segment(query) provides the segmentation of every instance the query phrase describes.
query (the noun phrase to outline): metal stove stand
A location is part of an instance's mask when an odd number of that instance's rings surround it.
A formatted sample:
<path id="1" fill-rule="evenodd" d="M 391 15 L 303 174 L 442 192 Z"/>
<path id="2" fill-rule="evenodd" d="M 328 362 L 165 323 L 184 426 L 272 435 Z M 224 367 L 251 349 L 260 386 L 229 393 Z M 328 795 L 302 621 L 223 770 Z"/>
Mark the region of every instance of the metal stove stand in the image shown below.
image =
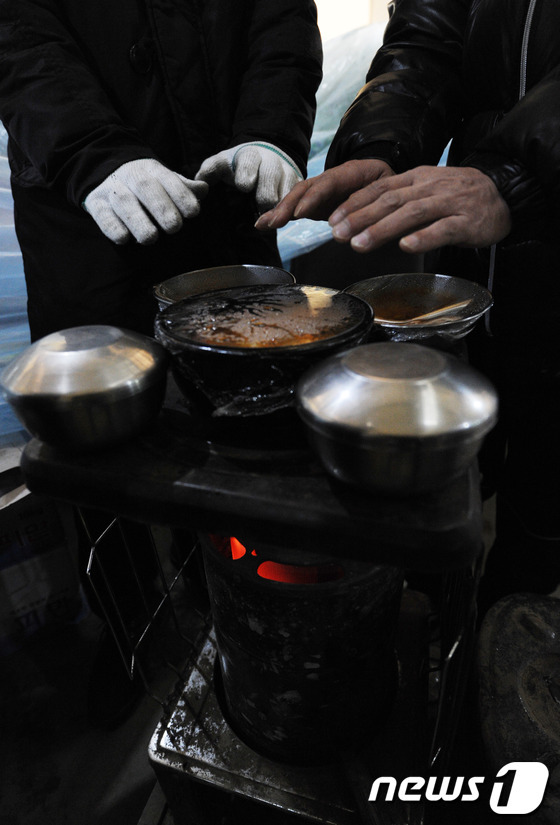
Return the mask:
<path id="1" fill-rule="evenodd" d="M 130 678 L 141 677 L 147 691 L 162 705 L 162 717 L 149 751 L 177 825 L 250 825 L 265 820 L 270 825 L 307 821 L 337 824 L 416 825 L 427 821 L 420 805 L 396 809 L 366 802 L 373 777 L 446 773 L 473 646 L 477 568 L 482 549 L 482 523 L 476 467 L 440 493 L 405 503 L 352 490 L 329 479 L 305 449 L 282 451 L 272 463 L 257 452 L 194 438 L 184 414 L 173 408 L 164 409 L 151 431 L 117 449 L 86 456 L 58 452 L 33 439 L 24 449 L 22 468 L 29 489 L 107 514 L 107 527 L 94 532 L 85 524 L 91 549 L 89 567 Z M 217 532 L 257 542 L 273 535 L 276 542 L 330 551 L 335 555 L 429 571 L 442 582 L 434 614 L 410 603 L 411 593 L 404 595 L 401 625 L 407 627 L 397 648 L 401 671 L 400 689 L 390 719 L 364 752 L 342 754 L 338 765 L 315 770 L 272 765 L 249 750 L 227 727 L 213 683 L 213 652 L 209 614 L 196 573 L 198 554 L 193 545 L 172 568 L 163 564 L 158 546 L 152 547 L 158 583 L 155 602 L 137 568 L 137 548 L 126 546 L 126 532 L 119 529 L 122 517 L 163 528 Z M 130 567 L 130 589 L 138 590 L 141 605 L 140 620 L 131 624 L 111 586 L 111 576 L 103 567 L 101 547 L 113 530 L 123 533 L 123 558 Z M 162 694 L 153 688 L 161 664 L 173 677 L 173 689 Z M 244 767 L 250 760 L 255 772 L 248 776 Z M 407 638 L 418 643 L 407 648 Z"/>
<path id="2" fill-rule="evenodd" d="M 395 702 L 384 724 L 371 737 L 361 750 L 342 752 L 337 763 L 314 767 L 284 765 L 257 754 L 240 739 L 225 718 L 215 675 L 216 646 L 212 631 L 208 633 L 195 662 L 185 672 L 182 686 L 167 708 L 150 741 L 149 756 L 164 795 L 158 811 L 162 825 L 213 825 L 216 821 L 226 825 L 266 823 L 270 825 L 290 825 L 310 823 L 329 825 L 416 825 L 430 821 L 420 804 L 367 802 L 371 783 L 376 776 L 404 776 L 443 773 L 453 745 L 454 727 L 469 660 L 465 618 L 456 613 L 458 634 L 447 654 L 442 657 L 439 618 L 432 613 L 428 598 L 408 589 L 403 596 L 397 640 L 399 686 Z M 469 581 L 446 583 L 449 600 L 458 597 L 464 608 L 469 604 Z"/>
<path id="3" fill-rule="evenodd" d="M 98 536 L 92 533 L 86 512 L 82 517 L 91 543 L 89 571 L 94 581 L 105 581 L 106 588 L 97 590 L 130 678 L 142 678 L 146 692 L 162 706 L 161 720 L 153 734 L 147 753 L 159 782 L 138 825 L 250 825 L 266 821 L 268 825 L 301 825 L 318 822 L 327 825 L 430 825 L 422 806 L 367 802 L 374 777 L 444 774 L 452 752 L 456 725 L 470 662 L 474 632 L 474 601 L 477 579 L 469 570 L 442 575 L 440 609 L 435 611 L 428 597 L 410 589 L 404 590 L 396 643 L 399 668 L 399 685 L 396 699 L 385 723 L 359 751 L 341 753 L 338 763 L 312 768 L 279 764 L 256 753 L 241 740 L 225 718 L 215 671 L 216 648 L 208 606 L 199 573 L 198 546 L 183 547 L 181 565 L 172 565 L 153 532 L 146 527 L 158 572 L 159 601 L 151 606 L 135 561 L 134 547 L 129 547 L 119 518 L 110 518 Z M 103 565 L 101 550 L 113 531 L 117 532 L 127 564 L 130 588 L 136 588 L 145 606 L 145 618 L 132 632 Z M 171 683 L 161 680 L 162 667 L 171 674 Z"/>

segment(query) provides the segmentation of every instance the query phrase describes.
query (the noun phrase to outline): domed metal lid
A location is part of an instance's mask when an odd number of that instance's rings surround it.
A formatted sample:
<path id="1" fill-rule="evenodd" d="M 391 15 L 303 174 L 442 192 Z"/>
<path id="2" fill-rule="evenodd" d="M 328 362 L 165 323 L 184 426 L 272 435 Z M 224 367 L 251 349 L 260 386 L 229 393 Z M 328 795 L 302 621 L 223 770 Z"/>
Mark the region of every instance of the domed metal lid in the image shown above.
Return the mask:
<path id="1" fill-rule="evenodd" d="M 8 398 L 42 395 L 75 395 L 101 392 L 146 381 L 149 376 L 157 373 L 167 358 L 164 348 L 153 339 L 134 332 L 107 325 L 90 325 L 70 328 L 47 335 L 28 347 L 6 366 L 0 375 L 0 383 Z"/>
<path id="2" fill-rule="evenodd" d="M 489 431 L 495 423 L 497 415 L 497 395 L 490 381 L 458 358 L 440 351 L 416 344 L 384 342 L 363 345 L 331 357 L 307 371 L 298 384 L 296 395 L 299 413 L 306 422 L 318 429 L 328 430 L 342 436 L 361 439 L 373 436 L 398 437 L 443 437 Z"/>

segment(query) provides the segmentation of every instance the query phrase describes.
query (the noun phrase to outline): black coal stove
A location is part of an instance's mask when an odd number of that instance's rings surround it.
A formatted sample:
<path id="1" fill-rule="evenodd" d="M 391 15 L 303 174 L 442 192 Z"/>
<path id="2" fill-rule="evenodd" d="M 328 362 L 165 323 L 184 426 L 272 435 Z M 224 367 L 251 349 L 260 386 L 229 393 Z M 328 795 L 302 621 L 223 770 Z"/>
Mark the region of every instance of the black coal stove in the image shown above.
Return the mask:
<path id="1" fill-rule="evenodd" d="M 371 806 L 367 801 L 373 777 L 389 774 L 400 778 L 425 772 L 430 733 L 426 723 L 427 689 L 426 657 L 427 602 L 420 594 L 405 591 L 396 639 L 399 688 L 393 703 L 382 707 L 386 720 L 357 747 L 341 748 L 336 757 L 323 764 L 302 765 L 270 758 L 248 745 L 230 718 L 217 665 L 217 643 L 214 630 L 209 634 L 173 706 L 157 727 L 149 745 L 149 757 L 172 812 L 175 825 L 245 824 L 290 825 L 313 822 L 329 825 L 358 825 L 363 822 L 421 823 L 422 813 L 418 805 L 410 809 L 400 803 Z M 354 697 L 349 693 L 346 706 Z"/>
<path id="2" fill-rule="evenodd" d="M 32 439 L 23 452 L 22 467 L 30 490 L 143 522 L 199 531 L 215 621 L 196 661 L 183 676 L 176 701 L 166 712 L 150 744 L 150 757 L 178 825 L 306 821 L 348 825 L 359 822 L 385 822 L 382 806 L 367 803 L 369 786 L 376 775 L 406 776 L 444 768 L 470 648 L 474 593 L 471 572 L 482 551 L 481 509 L 476 466 L 438 493 L 409 499 L 376 496 L 349 488 L 327 476 L 308 447 L 299 419 L 292 408 L 250 420 L 208 419 L 179 396 L 172 382 L 164 408 L 150 431 L 119 448 L 72 456 Z M 429 602 L 423 595 L 401 588 L 403 570 L 427 571 L 442 577 L 440 691 L 432 727 L 427 723 Z M 422 821 L 419 805 L 407 811 L 392 809 L 389 822 Z"/>

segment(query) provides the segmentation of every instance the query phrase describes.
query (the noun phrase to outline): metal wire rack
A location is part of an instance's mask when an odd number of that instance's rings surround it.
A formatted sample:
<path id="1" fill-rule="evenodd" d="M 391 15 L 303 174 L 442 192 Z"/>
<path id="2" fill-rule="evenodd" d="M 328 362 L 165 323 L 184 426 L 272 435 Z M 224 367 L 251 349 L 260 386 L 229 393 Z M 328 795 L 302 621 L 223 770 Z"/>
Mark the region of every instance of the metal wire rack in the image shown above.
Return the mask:
<path id="1" fill-rule="evenodd" d="M 185 673 L 198 653 L 201 640 L 208 632 L 211 625 L 210 613 L 201 579 L 196 536 L 185 531 L 171 531 L 131 522 L 116 515 L 103 515 L 80 509 L 78 513 L 79 527 L 87 544 L 87 578 L 98 612 L 103 618 L 116 644 L 129 680 L 141 679 L 145 692 L 160 705 L 166 714 Z M 161 678 L 164 669 L 171 678 L 171 692 L 168 679 Z M 167 693 L 161 695 L 162 685 Z"/>
<path id="2" fill-rule="evenodd" d="M 477 610 L 476 601 L 480 571 L 480 560 L 472 568 L 444 573 L 442 577 L 442 601 L 439 612 L 433 617 L 434 629 L 430 674 L 433 704 L 435 711 L 429 765 L 431 775 L 444 775 L 448 769 L 457 733 L 458 723 L 468 684 L 468 675 L 475 647 Z"/>

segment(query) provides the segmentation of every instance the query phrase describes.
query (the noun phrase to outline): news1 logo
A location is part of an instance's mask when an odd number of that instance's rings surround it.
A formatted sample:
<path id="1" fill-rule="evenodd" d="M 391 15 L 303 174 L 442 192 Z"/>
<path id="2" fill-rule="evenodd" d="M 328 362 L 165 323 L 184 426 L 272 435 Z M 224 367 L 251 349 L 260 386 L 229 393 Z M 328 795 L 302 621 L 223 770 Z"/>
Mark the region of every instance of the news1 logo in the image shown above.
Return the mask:
<path id="1" fill-rule="evenodd" d="M 372 784 L 368 801 L 373 802 L 379 799 L 392 802 L 396 797 L 403 802 L 447 802 L 451 801 L 472 802 L 479 799 L 481 789 L 488 781 L 486 777 L 428 777 L 413 776 L 403 779 L 399 784 L 394 777 L 378 777 Z M 548 768 L 541 762 L 519 762 L 509 762 L 499 770 L 492 784 L 489 796 L 489 804 L 492 811 L 497 814 L 520 815 L 531 813 L 540 805 L 544 796 L 549 774 Z"/>

